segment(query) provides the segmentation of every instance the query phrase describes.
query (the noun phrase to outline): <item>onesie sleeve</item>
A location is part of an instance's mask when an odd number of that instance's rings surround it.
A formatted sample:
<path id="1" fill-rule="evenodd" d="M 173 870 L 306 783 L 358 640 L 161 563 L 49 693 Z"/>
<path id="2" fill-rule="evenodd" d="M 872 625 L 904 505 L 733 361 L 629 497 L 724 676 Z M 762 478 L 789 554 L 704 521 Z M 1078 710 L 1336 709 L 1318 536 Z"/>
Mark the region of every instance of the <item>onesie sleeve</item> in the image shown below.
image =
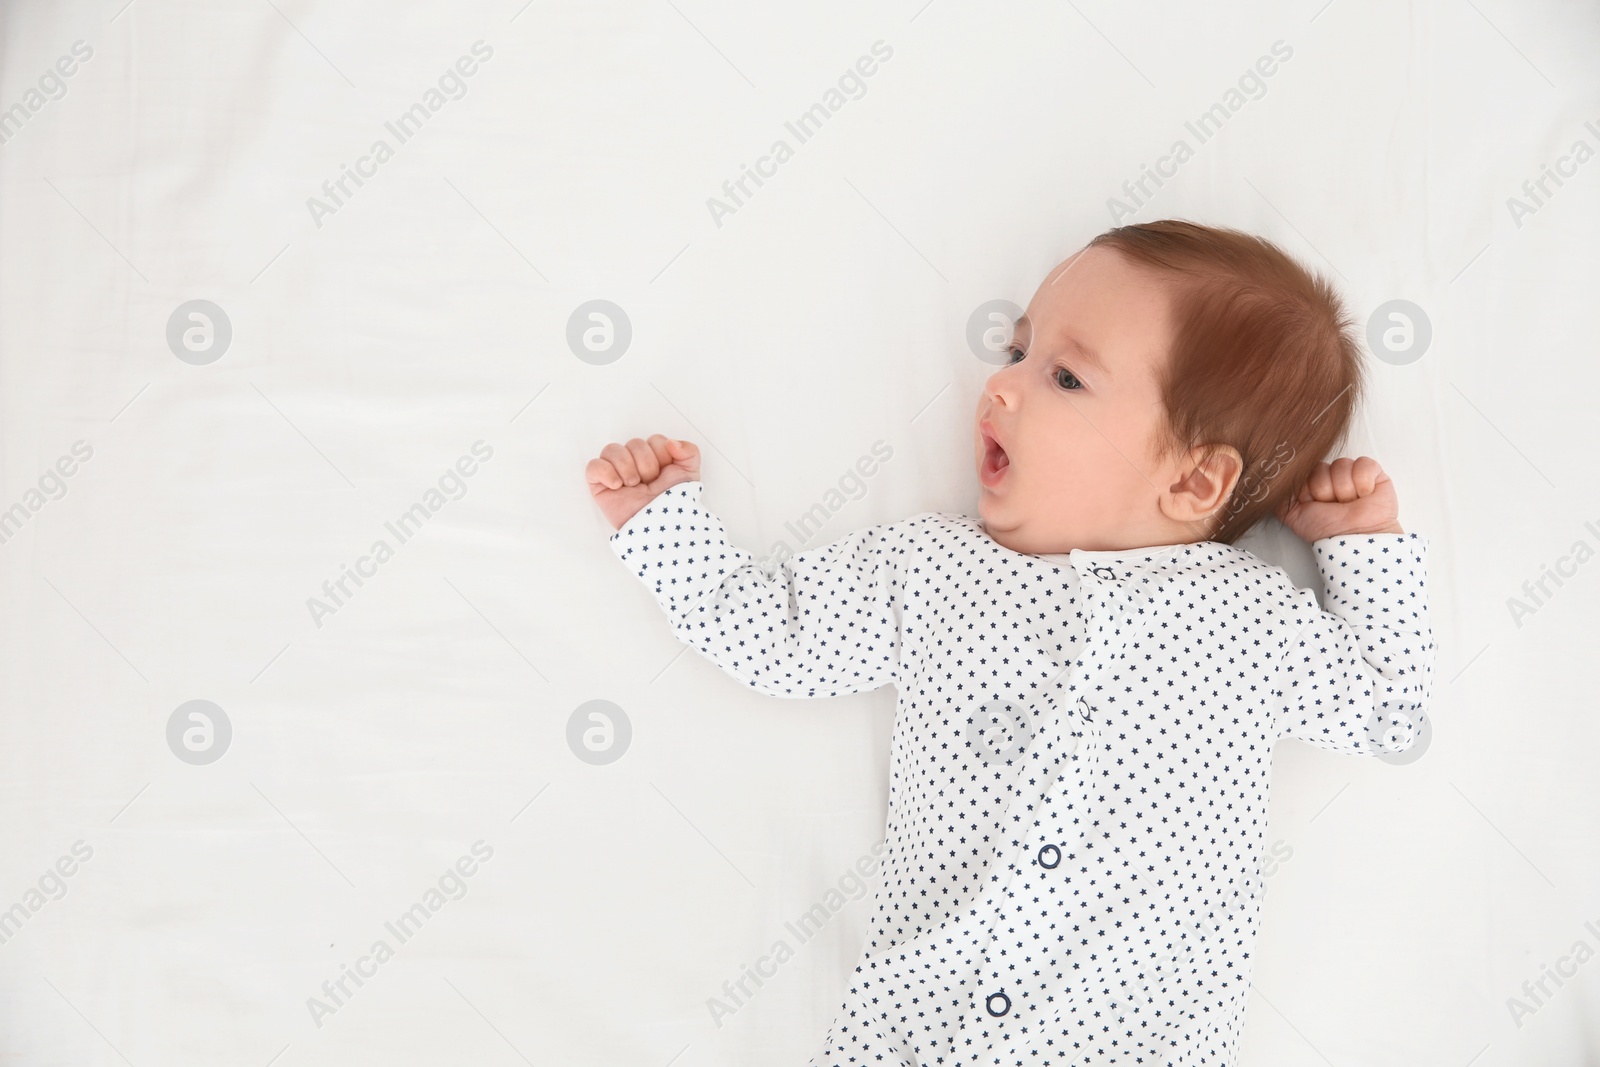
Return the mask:
<path id="1" fill-rule="evenodd" d="M 900 560 L 902 524 L 881 525 L 858 531 L 830 544 L 800 552 L 767 572 L 752 554 L 729 544 L 722 521 L 700 504 L 702 482 L 690 480 L 664 491 L 610 536 L 611 549 L 646 585 L 667 615 L 674 635 L 749 687 L 772 696 L 797 698 L 828 697 L 873 690 L 898 679 L 902 642 Z"/>
<path id="2" fill-rule="evenodd" d="M 1273 693 L 1280 714 L 1276 735 L 1294 737 L 1328 751 L 1373 756 L 1395 755 L 1410 749 L 1423 735 L 1436 657 L 1427 598 L 1427 540 L 1415 532 L 1403 534 L 1343 535 L 1312 542 L 1328 610 L 1323 611 L 1311 589 L 1295 588 L 1289 598 L 1288 625 L 1278 658 Z"/>

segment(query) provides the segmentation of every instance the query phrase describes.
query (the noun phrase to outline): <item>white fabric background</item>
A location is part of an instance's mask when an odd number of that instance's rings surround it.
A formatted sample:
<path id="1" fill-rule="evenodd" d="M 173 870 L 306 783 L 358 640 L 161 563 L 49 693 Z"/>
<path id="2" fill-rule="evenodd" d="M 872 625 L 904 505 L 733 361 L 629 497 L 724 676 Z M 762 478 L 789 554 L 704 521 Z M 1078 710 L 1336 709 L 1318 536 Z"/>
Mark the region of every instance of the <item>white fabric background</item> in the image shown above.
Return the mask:
<path id="1" fill-rule="evenodd" d="M 1593 456 L 1599 161 L 1589 161 L 1518 227 L 1505 201 L 1600 126 L 1599 18 L 1592 4 L 1490 0 L 1194 5 L 888 3 L 758 6 L 686 0 L 624 4 L 107 1 L 5 7 L 0 107 L 13 107 L 78 39 L 94 54 L 0 149 L 0 509 L 16 504 L 79 439 L 94 454 L 0 551 L 0 910 L 15 905 L 81 839 L 94 853 L 0 948 L 0 1061 L 19 1064 L 802 1064 L 819 1043 L 860 949 L 870 900 L 851 900 L 720 1028 L 706 1005 L 830 890 L 881 834 L 894 689 L 828 702 L 754 695 L 675 642 L 645 589 L 613 558 L 581 468 L 606 442 L 662 431 L 702 445 L 707 498 L 745 548 L 814 547 L 876 522 L 976 505 L 970 422 L 986 366 L 963 337 L 973 308 L 1000 297 L 1024 306 L 1048 268 L 1112 222 L 1107 204 L 1280 39 L 1294 54 L 1133 218 L 1187 217 L 1262 232 L 1338 281 L 1359 318 L 1393 297 L 1416 301 L 1433 322 L 1432 347 L 1407 366 L 1378 362 L 1350 454 L 1375 454 L 1398 483 L 1403 526 L 1429 536 L 1438 668 L 1431 749 L 1408 768 L 1279 745 L 1270 840 L 1293 854 L 1271 877 L 1242 1064 L 1564 1064 L 1600 1054 L 1600 962 L 1588 962 L 1519 1028 L 1505 1002 L 1600 926 L 1592 655 L 1597 564 L 1589 563 L 1518 627 L 1505 602 L 1600 524 Z M 305 604 L 480 439 L 494 457 L 321 628 Z M 480 38 L 494 56 L 320 228 L 305 205 Z M 894 56 L 720 228 L 705 205 L 880 39 Z M 320 1028 L 306 1005 L 481 838 L 494 856 Z M 165 343 L 168 316 L 190 299 L 214 300 L 232 321 L 232 346 L 209 366 L 180 362 Z M 234 727 L 222 759 L 192 767 L 167 748 L 167 719 L 188 699 L 216 701 Z M 617 362 L 591 366 L 566 346 L 568 315 L 596 297 L 625 309 L 634 338 Z M 613 700 L 632 721 L 631 748 L 607 767 L 579 761 L 565 739 L 574 708 Z M 881 439 L 894 456 L 804 547 L 784 530 Z M 1308 549 L 1274 525 L 1245 544 L 1311 582 Z"/>

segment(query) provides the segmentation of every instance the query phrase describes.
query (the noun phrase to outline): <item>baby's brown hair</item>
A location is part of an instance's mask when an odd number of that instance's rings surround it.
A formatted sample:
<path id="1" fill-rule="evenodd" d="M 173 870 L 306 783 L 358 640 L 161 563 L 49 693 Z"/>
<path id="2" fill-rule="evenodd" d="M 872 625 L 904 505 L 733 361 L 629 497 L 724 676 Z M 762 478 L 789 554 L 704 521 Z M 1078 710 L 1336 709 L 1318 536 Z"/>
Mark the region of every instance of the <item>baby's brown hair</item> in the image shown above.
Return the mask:
<path id="1" fill-rule="evenodd" d="M 1211 227 L 1180 220 L 1162 220 L 1110 229 L 1087 244 L 1113 248 L 1135 265 L 1149 268 L 1172 301 L 1174 340 L 1167 366 L 1156 379 L 1166 413 L 1155 446 L 1160 457 L 1199 444 L 1228 444 L 1239 450 L 1243 469 L 1228 501 L 1212 518 L 1210 540 L 1230 544 L 1296 493 L 1318 463 L 1343 443 L 1364 387 L 1362 350 L 1345 307 L 1330 281 L 1313 274 L 1266 239 L 1232 229 Z"/>

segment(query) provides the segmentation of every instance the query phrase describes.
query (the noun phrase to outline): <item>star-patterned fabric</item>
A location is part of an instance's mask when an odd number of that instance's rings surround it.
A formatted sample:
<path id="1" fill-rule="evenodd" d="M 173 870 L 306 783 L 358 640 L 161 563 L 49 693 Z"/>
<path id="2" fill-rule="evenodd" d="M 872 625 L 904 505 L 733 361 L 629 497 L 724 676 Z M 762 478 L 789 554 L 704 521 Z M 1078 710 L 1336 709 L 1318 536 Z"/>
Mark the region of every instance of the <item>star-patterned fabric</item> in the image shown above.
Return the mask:
<path id="1" fill-rule="evenodd" d="M 1426 591 L 1426 540 L 1416 533 L 1337 536 L 1313 542 L 1328 610 L 1277 566 L 1218 541 L 1037 557 L 1009 550 L 988 537 L 974 516 L 931 512 L 868 528 L 768 567 L 729 542 L 721 521 L 701 504 L 701 481 L 669 488 L 611 535 L 611 548 L 656 597 L 677 636 L 745 685 L 774 697 L 821 698 L 897 686 L 883 870 L 872 904 L 869 937 L 840 1008 L 809 1067 L 1134 1064 L 1209 1067 L 1234 1063 L 1244 1017 L 1263 886 L 1261 870 L 1274 743 L 1289 736 L 1335 752 L 1373 756 L 1402 753 L 1421 736 L 1435 662 Z"/>

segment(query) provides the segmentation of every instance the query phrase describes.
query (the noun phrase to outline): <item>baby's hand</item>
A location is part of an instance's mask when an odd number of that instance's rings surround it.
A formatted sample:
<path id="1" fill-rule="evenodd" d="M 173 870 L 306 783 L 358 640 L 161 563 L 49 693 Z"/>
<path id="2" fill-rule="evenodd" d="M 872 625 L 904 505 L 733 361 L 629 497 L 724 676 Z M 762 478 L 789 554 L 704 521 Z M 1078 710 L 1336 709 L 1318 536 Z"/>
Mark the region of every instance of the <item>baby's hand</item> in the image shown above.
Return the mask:
<path id="1" fill-rule="evenodd" d="M 1375 459 L 1364 456 L 1354 460 L 1344 457 L 1317 465 L 1295 498 L 1288 499 L 1277 510 L 1278 517 L 1298 536 L 1308 542 L 1327 537 L 1351 534 L 1404 533 L 1397 522 L 1398 504 L 1394 485 Z"/>
<path id="2" fill-rule="evenodd" d="M 700 457 L 697 445 L 655 434 L 646 441 L 635 438 L 623 445 L 612 442 L 603 448 L 599 458 L 592 459 L 586 464 L 585 475 L 593 497 L 608 521 L 618 529 L 659 494 L 677 484 L 700 479 Z"/>

